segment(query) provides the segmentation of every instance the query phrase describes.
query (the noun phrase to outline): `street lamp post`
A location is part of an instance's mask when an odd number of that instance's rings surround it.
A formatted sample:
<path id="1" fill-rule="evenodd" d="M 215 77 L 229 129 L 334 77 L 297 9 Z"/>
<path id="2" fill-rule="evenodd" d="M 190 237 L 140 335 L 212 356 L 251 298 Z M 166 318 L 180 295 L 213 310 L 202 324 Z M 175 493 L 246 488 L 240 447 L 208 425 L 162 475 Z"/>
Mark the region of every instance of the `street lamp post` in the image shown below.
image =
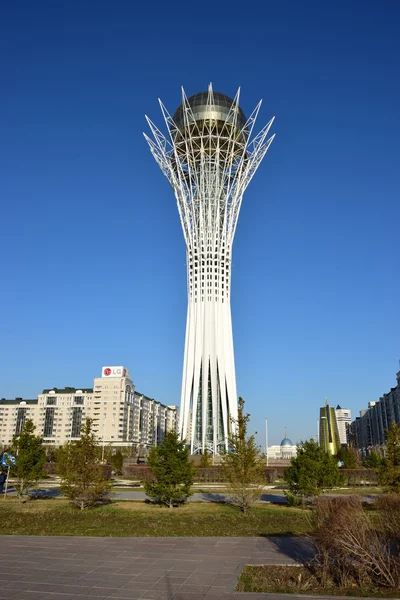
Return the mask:
<path id="1" fill-rule="evenodd" d="M 266 459 L 266 466 L 268 466 L 268 420 L 266 417 L 265 421 L 265 425 L 266 443 L 265 449 Z"/>

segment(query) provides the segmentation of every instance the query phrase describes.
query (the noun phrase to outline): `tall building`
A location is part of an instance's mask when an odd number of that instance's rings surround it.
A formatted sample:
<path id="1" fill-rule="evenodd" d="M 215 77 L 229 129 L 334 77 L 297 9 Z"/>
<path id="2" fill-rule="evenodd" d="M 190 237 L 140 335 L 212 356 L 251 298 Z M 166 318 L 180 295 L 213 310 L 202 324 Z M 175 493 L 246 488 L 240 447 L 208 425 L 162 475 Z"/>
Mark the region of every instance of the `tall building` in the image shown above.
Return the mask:
<path id="1" fill-rule="evenodd" d="M 189 97 L 182 90 L 182 102 L 172 117 L 161 102 L 161 108 L 169 134 L 166 138 L 148 118 L 154 141 L 145 135 L 153 155 L 174 191 L 186 245 L 187 267 L 188 304 L 179 429 L 182 437 L 190 442 L 191 454 L 207 451 L 216 454 L 227 449 L 231 417 L 237 419 L 237 399 L 230 303 L 232 256 L 232 247 L 243 194 L 275 136 L 266 139 L 273 119 L 252 139 L 252 135 L 261 102 L 247 119 L 239 104 L 239 90 L 234 99 L 214 91 L 210 83 L 209 90 Z"/>
<path id="2" fill-rule="evenodd" d="M 339 436 L 341 445 L 348 445 L 348 429 L 350 425 L 351 421 L 351 410 L 346 408 L 342 408 L 339 404 L 335 410 Z"/>
<path id="3" fill-rule="evenodd" d="M 320 408 L 319 438 L 319 445 L 324 448 L 325 451 L 332 455 L 336 455 L 341 446 L 336 416 L 335 408 L 330 406 L 327 399 L 326 400 L 325 406 Z"/>
<path id="4" fill-rule="evenodd" d="M 15 400 L 0 399 L 0 444 L 4 446 L 10 444 L 14 435 L 19 433 L 27 419 L 32 419 L 36 427 L 36 433 L 42 436 L 46 445 L 59 446 L 79 438 L 81 427 L 87 417 L 93 419 L 93 431 L 100 443 L 115 447 L 130 446 L 136 448 L 149 448 L 162 442 L 167 431 L 177 430 L 178 411 L 176 406 L 167 406 L 135 391 L 135 387 L 126 368 L 121 367 L 103 367 L 101 377 L 94 378 L 94 388 L 78 389 L 71 387 L 46 389 L 34 400 L 23 400 L 19 397 Z"/>
<path id="5" fill-rule="evenodd" d="M 400 425 L 400 370 L 397 374 L 397 385 L 392 388 L 377 401 L 368 403 L 368 410 L 360 410 L 360 416 L 355 419 L 349 426 L 349 445 L 360 450 L 363 457 L 367 455 L 369 450 L 375 447 L 381 447 L 385 446 L 386 440 L 386 432 L 394 422 Z"/>

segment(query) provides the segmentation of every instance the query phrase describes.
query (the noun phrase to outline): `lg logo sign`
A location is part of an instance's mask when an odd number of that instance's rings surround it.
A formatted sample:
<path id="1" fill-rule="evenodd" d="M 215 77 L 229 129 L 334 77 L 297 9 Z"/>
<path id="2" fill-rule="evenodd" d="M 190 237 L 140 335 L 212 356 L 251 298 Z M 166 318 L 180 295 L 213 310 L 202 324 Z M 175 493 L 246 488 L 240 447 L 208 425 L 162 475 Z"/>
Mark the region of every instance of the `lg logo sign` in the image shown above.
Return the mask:
<path id="1" fill-rule="evenodd" d="M 123 377 L 127 376 L 127 370 L 123 367 L 103 367 L 103 376 L 108 377 Z"/>

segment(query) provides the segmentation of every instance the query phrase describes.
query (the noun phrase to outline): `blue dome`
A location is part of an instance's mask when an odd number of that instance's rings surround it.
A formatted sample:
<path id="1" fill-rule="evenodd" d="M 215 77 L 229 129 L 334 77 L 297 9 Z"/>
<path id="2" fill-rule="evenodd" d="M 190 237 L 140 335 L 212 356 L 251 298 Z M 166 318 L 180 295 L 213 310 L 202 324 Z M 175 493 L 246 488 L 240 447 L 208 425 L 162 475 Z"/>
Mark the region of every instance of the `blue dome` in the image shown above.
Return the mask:
<path id="1" fill-rule="evenodd" d="M 286 437 L 282 440 L 282 441 L 280 445 L 281 447 L 284 446 L 290 446 L 288 445 L 292 446 L 293 445 L 290 439 Z"/>

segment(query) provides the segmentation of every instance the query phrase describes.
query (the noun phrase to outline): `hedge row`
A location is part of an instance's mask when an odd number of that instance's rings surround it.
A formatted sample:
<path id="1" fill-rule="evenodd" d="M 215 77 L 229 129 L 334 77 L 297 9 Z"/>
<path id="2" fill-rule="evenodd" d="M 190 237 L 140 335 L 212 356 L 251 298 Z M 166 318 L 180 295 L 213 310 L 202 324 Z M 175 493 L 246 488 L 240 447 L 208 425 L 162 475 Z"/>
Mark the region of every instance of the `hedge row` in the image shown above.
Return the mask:
<path id="1" fill-rule="evenodd" d="M 48 475 L 54 475 L 58 474 L 58 464 L 55 462 L 48 462 L 44 464 L 43 471 Z M 112 465 L 108 464 L 99 464 L 98 467 L 102 472 L 103 477 L 108 480 L 111 479 L 112 473 Z"/>
<path id="2" fill-rule="evenodd" d="M 376 470 L 362 468 L 358 469 L 340 469 L 345 478 L 345 485 L 351 486 L 374 485 L 378 485 L 378 474 Z M 208 468 L 199 468 L 195 469 L 195 481 L 199 483 L 205 482 L 212 483 L 225 482 L 224 469 L 220 466 Z M 129 464 L 123 466 L 123 476 L 129 479 L 143 482 L 152 480 L 152 473 L 151 468 L 145 465 Z M 288 467 L 279 466 L 277 467 L 266 467 L 265 472 L 266 483 L 273 483 L 278 480 L 282 480 L 284 472 Z"/>
<path id="3" fill-rule="evenodd" d="M 345 485 L 352 487 L 367 485 L 378 485 L 378 472 L 374 469 L 361 468 L 359 469 L 340 469 L 345 478 Z M 223 467 L 218 466 L 207 468 L 195 468 L 195 481 L 200 483 L 204 482 L 211 483 L 225 482 Z M 128 479 L 140 481 L 152 480 L 152 473 L 151 468 L 145 465 L 129 464 L 124 464 L 122 475 Z M 283 479 L 284 471 L 288 468 L 283 466 L 266 467 L 265 472 L 266 483 L 272 483 Z M 57 463 L 53 462 L 47 462 L 44 466 L 44 470 L 48 475 L 57 474 Z M 99 465 L 103 472 L 103 476 L 107 479 L 110 479 L 112 474 L 112 466 L 108 464 Z"/>

